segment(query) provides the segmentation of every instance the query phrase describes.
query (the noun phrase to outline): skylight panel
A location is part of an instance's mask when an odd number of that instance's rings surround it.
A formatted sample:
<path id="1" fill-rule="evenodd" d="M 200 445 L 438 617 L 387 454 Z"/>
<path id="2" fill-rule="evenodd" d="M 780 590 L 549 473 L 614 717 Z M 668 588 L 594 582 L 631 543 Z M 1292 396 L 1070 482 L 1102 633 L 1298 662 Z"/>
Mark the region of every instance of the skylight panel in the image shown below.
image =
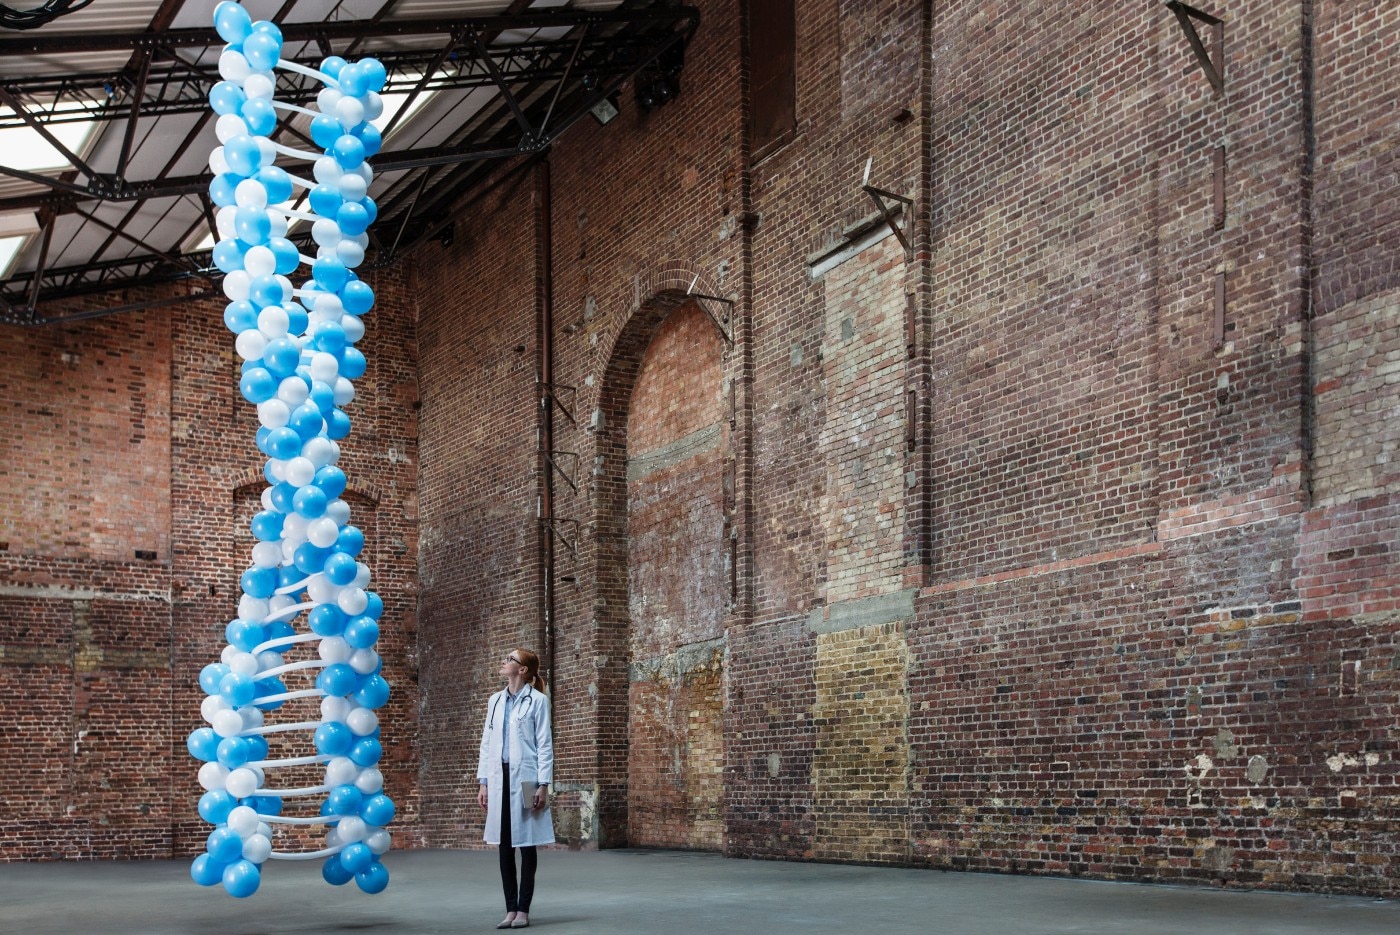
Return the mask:
<path id="1" fill-rule="evenodd" d="M 32 172 L 43 172 L 73 168 L 67 159 L 32 127 L 26 125 L 0 130 L 0 152 L 4 153 L 6 167 Z M 98 125 L 97 120 L 77 120 L 69 122 L 50 123 L 45 126 L 67 149 L 81 157 L 92 140 Z M 69 101 L 55 108 L 52 113 L 62 114 L 89 110 L 91 106 Z M 14 110 L 8 107 L 0 107 L 0 117 L 12 119 L 16 116 Z"/>
<path id="2" fill-rule="evenodd" d="M 15 261 L 23 249 L 28 237 L 24 236 L 11 236 L 7 237 L 0 237 L 0 282 L 8 278 Z"/>

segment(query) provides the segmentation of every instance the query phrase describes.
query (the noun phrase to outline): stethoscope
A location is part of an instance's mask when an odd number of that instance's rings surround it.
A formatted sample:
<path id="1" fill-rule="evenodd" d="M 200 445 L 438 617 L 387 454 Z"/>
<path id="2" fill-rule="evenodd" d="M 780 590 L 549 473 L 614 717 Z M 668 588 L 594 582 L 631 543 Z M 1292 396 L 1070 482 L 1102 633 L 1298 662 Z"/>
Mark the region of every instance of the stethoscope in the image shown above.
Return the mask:
<path id="1" fill-rule="evenodd" d="M 491 707 L 488 713 L 488 720 L 489 728 L 494 731 L 496 726 L 494 722 L 494 713 L 497 706 L 506 692 L 502 691 L 493 697 Z M 532 709 L 534 690 L 532 689 L 531 693 L 521 698 L 518 694 L 515 704 L 520 705 L 524 703 L 528 703 Z M 518 709 L 523 713 L 516 716 L 516 720 L 523 719 L 525 708 Z"/>

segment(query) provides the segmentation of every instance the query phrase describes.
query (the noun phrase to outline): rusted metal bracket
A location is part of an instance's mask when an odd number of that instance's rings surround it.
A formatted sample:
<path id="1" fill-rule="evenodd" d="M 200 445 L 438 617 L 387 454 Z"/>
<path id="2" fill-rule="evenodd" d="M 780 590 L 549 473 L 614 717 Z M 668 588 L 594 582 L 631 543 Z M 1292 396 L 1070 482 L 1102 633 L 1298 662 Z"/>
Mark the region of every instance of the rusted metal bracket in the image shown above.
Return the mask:
<path id="1" fill-rule="evenodd" d="M 540 522 L 548 528 L 554 539 L 564 546 L 575 559 L 577 558 L 577 545 L 579 538 L 579 524 L 578 520 L 550 517 L 541 517 Z M 566 535 L 559 527 L 565 527 L 570 530 L 570 535 Z"/>
<path id="2" fill-rule="evenodd" d="M 733 310 L 736 302 L 731 299 L 692 292 L 698 281 L 700 274 L 696 274 L 686 294 L 690 298 L 697 300 L 697 304 L 705 311 L 720 332 L 726 343 L 732 346 L 733 342 L 732 324 Z M 712 302 L 725 306 L 725 310 L 719 314 L 708 304 Z"/>
<path id="3" fill-rule="evenodd" d="M 906 259 L 912 259 L 913 253 L 912 246 L 904 230 L 897 221 L 895 209 L 887 202 L 892 201 L 903 206 L 905 218 L 912 218 L 913 199 L 875 187 L 869 184 L 874 157 L 869 157 L 866 164 L 861 189 L 871 197 L 881 212 L 886 223 L 905 249 Z"/>
<path id="4" fill-rule="evenodd" d="M 578 425 L 574 410 L 576 406 L 577 387 L 561 384 L 539 382 L 538 385 L 541 397 L 541 406 L 547 400 L 553 402 L 560 413 L 566 417 L 574 427 Z M 568 396 L 568 402 L 561 398 L 561 394 Z"/>
<path id="5" fill-rule="evenodd" d="M 577 452 L 553 450 L 545 453 L 545 458 L 553 470 L 577 493 L 578 487 L 577 479 L 580 461 L 580 457 Z M 559 462 L 565 459 L 571 459 L 571 470 L 567 470 Z"/>
<path id="6" fill-rule="evenodd" d="M 1224 94 L 1224 20 L 1176 0 L 1166 0 L 1166 6 L 1174 14 L 1190 45 L 1198 63 L 1218 96 Z M 1193 20 L 1204 24 L 1211 28 L 1214 49 L 1208 53 Z"/>

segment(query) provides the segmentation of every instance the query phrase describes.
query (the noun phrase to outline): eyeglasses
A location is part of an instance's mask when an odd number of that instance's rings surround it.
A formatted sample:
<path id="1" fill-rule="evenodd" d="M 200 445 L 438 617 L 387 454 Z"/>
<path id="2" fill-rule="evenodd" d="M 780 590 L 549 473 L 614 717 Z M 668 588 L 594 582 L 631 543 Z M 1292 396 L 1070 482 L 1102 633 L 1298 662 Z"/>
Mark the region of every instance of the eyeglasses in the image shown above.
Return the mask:
<path id="1" fill-rule="evenodd" d="M 521 666 L 525 666 L 523 662 L 512 655 L 509 655 L 502 661 L 511 662 Z"/>

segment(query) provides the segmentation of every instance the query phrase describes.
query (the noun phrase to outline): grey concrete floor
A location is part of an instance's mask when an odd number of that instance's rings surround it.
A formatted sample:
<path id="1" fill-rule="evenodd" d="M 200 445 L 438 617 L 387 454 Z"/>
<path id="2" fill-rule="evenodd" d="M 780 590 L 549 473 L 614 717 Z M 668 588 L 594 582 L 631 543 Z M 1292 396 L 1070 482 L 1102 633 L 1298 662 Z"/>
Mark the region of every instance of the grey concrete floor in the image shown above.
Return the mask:
<path id="1" fill-rule="evenodd" d="M 1400 900 L 1252 892 L 823 864 L 733 860 L 696 852 L 618 850 L 599 852 L 542 851 L 531 927 L 559 935 L 661 933 L 897 933 L 964 935 L 1395 935 L 1400 932 Z M 24 935 L 115 933 L 122 935 L 298 935 L 302 933 L 356 933 L 360 935 L 421 935 L 491 931 L 503 914 L 495 852 L 438 850 L 389 853 L 390 887 L 378 896 L 366 896 L 353 885 L 333 889 L 321 881 L 318 865 L 277 861 L 268 867 L 258 894 L 239 901 L 218 888 L 202 889 L 188 878 L 188 861 L 0 864 L 0 932 Z"/>

